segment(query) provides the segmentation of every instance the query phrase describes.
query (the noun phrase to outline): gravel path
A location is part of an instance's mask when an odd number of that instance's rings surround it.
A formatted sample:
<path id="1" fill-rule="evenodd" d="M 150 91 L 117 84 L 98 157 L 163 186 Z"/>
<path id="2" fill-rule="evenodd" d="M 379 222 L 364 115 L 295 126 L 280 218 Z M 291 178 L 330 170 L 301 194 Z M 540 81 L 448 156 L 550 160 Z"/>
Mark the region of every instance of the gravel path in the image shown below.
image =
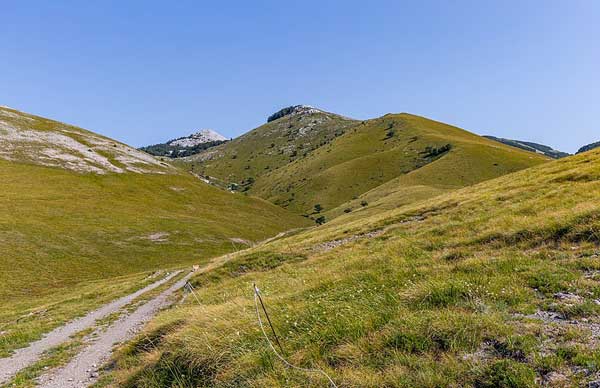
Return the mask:
<path id="1" fill-rule="evenodd" d="M 144 304 L 131 314 L 120 318 L 116 321 L 105 331 L 99 334 L 97 338 L 77 355 L 65 366 L 42 376 L 39 380 L 39 386 L 46 388 L 62 388 L 85 387 L 94 383 L 98 377 L 98 368 L 110 358 L 114 345 L 125 341 L 131 338 L 161 309 L 171 304 L 169 297 L 176 291 L 184 286 L 188 280 L 194 273 L 192 272 L 177 282 L 168 289 L 155 298 Z"/>
<path id="2" fill-rule="evenodd" d="M 0 384 L 3 384 L 13 377 L 20 370 L 32 364 L 38 360 L 43 352 L 55 347 L 68 340 L 74 334 L 95 325 L 96 320 L 101 319 L 117 311 L 141 295 L 165 283 L 181 272 L 181 270 L 170 274 L 162 279 L 151 284 L 133 293 L 105 305 L 100 308 L 89 313 L 83 317 L 79 318 L 59 327 L 48 333 L 41 339 L 32 343 L 25 348 L 17 349 L 14 354 L 6 358 L 0 358 Z"/>

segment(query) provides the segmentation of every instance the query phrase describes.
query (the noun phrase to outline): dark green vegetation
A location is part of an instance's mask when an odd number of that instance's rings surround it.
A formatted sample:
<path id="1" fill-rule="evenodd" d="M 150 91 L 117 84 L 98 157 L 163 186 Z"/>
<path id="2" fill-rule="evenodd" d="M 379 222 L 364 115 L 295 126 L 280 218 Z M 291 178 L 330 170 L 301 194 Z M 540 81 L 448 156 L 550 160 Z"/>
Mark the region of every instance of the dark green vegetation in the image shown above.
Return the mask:
<path id="1" fill-rule="evenodd" d="M 600 147 L 600 142 L 594 142 L 596 143 L 589 144 L 580 148 L 577 152 L 578 154 L 581 153 L 589 151 L 596 148 Z"/>
<path id="2" fill-rule="evenodd" d="M 170 145 L 171 140 L 169 142 L 152 145 L 140 148 L 140 150 L 155 156 L 163 157 L 176 158 L 192 156 L 210 148 L 214 147 L 227 142 L 228 141 L 211 141 L 199 144 L 189 147 L 185 147 Z"/>
<path id="3" fill-rule="evenodd" d="M 536 143 L 525 141 L 515 140 L 502 138 L 498 138 L 493 136 L 483 136 L 489 139 L 496 141 L 515 147 L 536 153 L 540 153 L 547 156 L 556 159 L 566 157 L 571 155 L 568 153 L 559 151 L 552 148 L 548 146 Z"/>
<path id="4" fill-rule="evenodd" d="M 552 386 L 582 386 L 600 377 L 600 339 L 598 335 L 600 286 L 600 150 L 592 152 L 551 162 L 423 201 L 358 217 L 358 211 L 343 215 L 318 228 L 278 240 L 235 256 L 221 269 L 193 278 L 201 305 L 190 299 L 180 308 L 161 314 L 136 341 L 122 348 L 115 360 L 116 370 L 106 379 L 125 387 L 266 386 L 326 386 L 326 380 L 319 374 L 299 372 L 285 367 L 270 351 L 257 325 L 251 286 L 258 283 L 287 358 L 298 366 L 323 368 L 342 387 L 429 387 L 462 386 L 491 387 L 530 387 L 540 383 Z"/>
<path id="5" fill-rule="evenodd" d="M 357 121 L 314 109 L 299 111 L 292 107 L 278 113 L 266 124 L 228 143 L 211 149 L 188 159 L 196 173 L 218 179 L 224 187 L 228 182 L 236 184 L 232 188 L 258 196 L 300 214 L 316 219 L 322 216 L 331 219 L 348 210 L 360 209 L 363 202 L 388 208 L 426 198 L 545 162 L 548 158 L 497 143 L 452 126 L 409 114 L 390 114 L 374 120 Z M 317 217 L 313 209 L 316 204 L 322 205 L 322 215 Z"/>

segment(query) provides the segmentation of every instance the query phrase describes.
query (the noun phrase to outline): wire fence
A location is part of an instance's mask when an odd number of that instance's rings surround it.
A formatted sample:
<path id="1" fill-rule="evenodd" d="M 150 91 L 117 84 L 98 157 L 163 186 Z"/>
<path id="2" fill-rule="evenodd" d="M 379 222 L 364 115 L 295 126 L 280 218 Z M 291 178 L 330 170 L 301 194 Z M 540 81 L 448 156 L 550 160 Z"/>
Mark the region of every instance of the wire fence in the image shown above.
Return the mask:
<path id="1" fill-rule="evenodd" d="M 259 306 L 259 301 L 264 312 L 276 340 L 283 354 L 283 350 L 275 333 L 275 331 L 271 323 L 262 299 L 259 288 L 255 284 L 253 285 L 254 291 L 254 303 L 258 322 L 262 332 L 269 346 L 278 359 L 290 368 L 305 372 L 316 373 L 321 374 L 327 378 L 332 388 L 337 388 L 337 386 L 331 377 L 323 370 L 316 368 L 305 368 L 294 365 L 284 358 L 282 354 L 278 353 L 266 332 L 260 313 Z"/>
<path id="2" fill-rule="evenodd" d="M 260 329 L 270 348 L 277 358 L 287 366 L 290 368 L 304 372 L 321 374 L 329 380 L 330 387 L 337 388 L 337 386 L 331 377 L 324 371 L 318 368 L 306 368 L 297 366 L 288 361 L 284 356 L 285 353 L 270 318 L 258 287 L 253 283 L 254 298 L 254 302 L 257 319 Z M 260 309 L 262 309 L 279 350 L 279 353 L 273 343 L 267 334 L 260 312 Z M 184 288 L 192 294 L 199 305 L 202 305 L 196 293 L 194 286 L 189 281 L 185 284 Z M 261 308 L 258 307 L 260 303 Z"/>

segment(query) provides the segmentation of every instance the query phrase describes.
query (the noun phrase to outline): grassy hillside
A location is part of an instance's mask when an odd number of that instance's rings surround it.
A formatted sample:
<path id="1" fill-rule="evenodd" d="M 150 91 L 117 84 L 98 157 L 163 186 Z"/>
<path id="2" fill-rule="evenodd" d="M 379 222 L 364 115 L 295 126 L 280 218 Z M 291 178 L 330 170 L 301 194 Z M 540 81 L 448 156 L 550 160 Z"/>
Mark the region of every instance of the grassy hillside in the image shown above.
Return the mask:
<path id="1" fill-rule="evenodd" d="M 355 219 L 356 214 L 342 216 L 321 227 L 242 253 L 218 269 L 193 278 L 201 305 L 190 299 L 181 308 L 161 314 L 134 343 L 120 349 L 114 372 L 103 380 L 125 386 L 274 386 L 326 386 L 327 382 L 321 374 L 287 369 L 270 351 L 257 325 L 251 285 L 255 281 L 261 289 L 274 326 L 280 337 L 285 356 L 297 366 L 322 368 L 341 387 L 412 387 L 469 386 L 486 387 L 581 386 L 600 378 L 599 321 L 600 305 L 600 233 L 600 151 L 594 151 L 521 171 L 417 203 Z"/>
<path id="2" fill-rule="evenodd" d="M 218 182 L 233 183 L 238 184 L 241 191 L 252 191 L 253 182 L 270 173 L 296 160 L 302 160 L 309 153 L 329 143 L 337 137 L 342 135 L 348 127 L 354 125 L 357 121 L 337 115 L 307 107 L 302 108 L 294 114 L 288 114 L 255 129 L 223 145 L 209 149 L 198 155 L 187 158 L 187 162 L 192 166 L 193 171 L 202 175 L 218 178 Z"/>
<path id="3" fill-rule="evenodd" d="M 323 122 L 323 129 L 330 125 L 328 141 L 318 141 L 319 147 L 309 146 L 298 150 L 293 158 L 280 154 L 280 143 L 272 143 L 262 133 L 268 133 L 283 142 L 282 133 L 289 126 L 297 126 L 296 121 L 310 122 L 316 117 L 329 117 L 322 113 L 309 115 L 284 116 L 225 145 L 218 151 L 210 151 L 200 156 L 208 160 L 196 159 L 197 170 L 225 181 L 239 183 L 244 190 L 301 214 L 313 214 L 315 205 L 319 204 L 328 219 L 387 197 L 389 203 L 396 206 L 489 179 L 548 161 L 548 158 L 503 145 L 452 126 L 408 114 L 390 114 L 377 119 L 360 122 L 351 122 L 332 119 Z M 301 136 L 290 133 L 290 150 L 305 139 L 311 139 L 310 135 Z M 346 126 L 343 131 L 338 129 L 342 123 Z M 315 134 L 320 136 L 327 132 L 323 130 Z M 220 151 L 218 159 L 211 157 Z M 330 135 L 335 128 L 337 136 Z"/>
<path id="4" fill-rule="evenodd" d="M 3 184 L 0 193 L 0 295 L 3 300 L 55 293 L 57 288 L 89 280 L 202 261 L 208 258 L 272 236 L 283 230 L 305 225 L 306 221 L 263 200 L 229 193 L 210 186 L 186 173 L 127 146 L 87 131 L 50 120 L 3 108 L 0 112 L 0 176 Z"/>
<path id="5" fill-rule="evenodd" d="M 547 157 L 509 147 L 476 135 L 462 129 L 421 117 L 407 114 L 385 115 L 380 121 L 390 120 L 403 129 L 399 134 L 399 141 L 405 141 L 408 137 L 408 144 L 399 143 L 398 148 L 412 150 L 417 150 L 421 158 L 427 148 L 438 148 L 445 144 L 451 144 L 450 150 L 436 158 L 428 158 L 425 165 L 390 179 L 326 213 L 328 218 L 333 218 L 348 210 L 375 213 L 394 208 L 470 185 L 550 161 Z M 375 126 L 381 128 L 381 123 L 374 122 Z M 361 204 L 368 204 L 367 208 Z"/>

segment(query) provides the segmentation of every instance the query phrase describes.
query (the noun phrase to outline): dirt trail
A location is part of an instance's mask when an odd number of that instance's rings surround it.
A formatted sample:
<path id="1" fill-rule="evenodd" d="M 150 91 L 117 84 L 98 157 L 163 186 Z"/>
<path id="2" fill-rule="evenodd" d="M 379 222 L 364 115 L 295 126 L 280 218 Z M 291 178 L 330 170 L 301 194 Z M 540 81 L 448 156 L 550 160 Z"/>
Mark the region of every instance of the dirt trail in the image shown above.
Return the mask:
<path id="1" fill-rule="evenodd" d="M 117 320 L 105 331 L 99 334 L 97 338 L 70 361 L 67 365 L 42 376 L 39 380 L 39 386 L 46 388 L 60 388 L 83 387 L 93 384 L 98 379 L 98 369 L 109 360 L 114 345 L 130 339 L 141 329 L 143 325 L 156 315 L 160 309 L 172 304 L 169 298 L 175 292 L 184 286 L 188 280 L 195 273 L 191 272 L 158 296 L 141 306 L 134 312 Z"/>
<path id="2" fill-rule="evenodd" d="M 0 384 L 3 384 L 13 377 L 20 370 L 32 364 L 38 360 L 42 353 L 69 340 L 69 337 L 78 332 L 86 329 L 95 325 L 96 320 L 101 319 L 117 311 L 141 295 L 160 286 L 168 281 L 182 271 L 178 271 L 169 274 L 165 277 L 133 293 L 105 305 L 100 308 L 89 313 L 83 317 L 74 320 L 49 332 L 41 339 L 30 344 L 26 348 L 17 349 L 12 356 L 5 358 L 0 358 Z"/>

